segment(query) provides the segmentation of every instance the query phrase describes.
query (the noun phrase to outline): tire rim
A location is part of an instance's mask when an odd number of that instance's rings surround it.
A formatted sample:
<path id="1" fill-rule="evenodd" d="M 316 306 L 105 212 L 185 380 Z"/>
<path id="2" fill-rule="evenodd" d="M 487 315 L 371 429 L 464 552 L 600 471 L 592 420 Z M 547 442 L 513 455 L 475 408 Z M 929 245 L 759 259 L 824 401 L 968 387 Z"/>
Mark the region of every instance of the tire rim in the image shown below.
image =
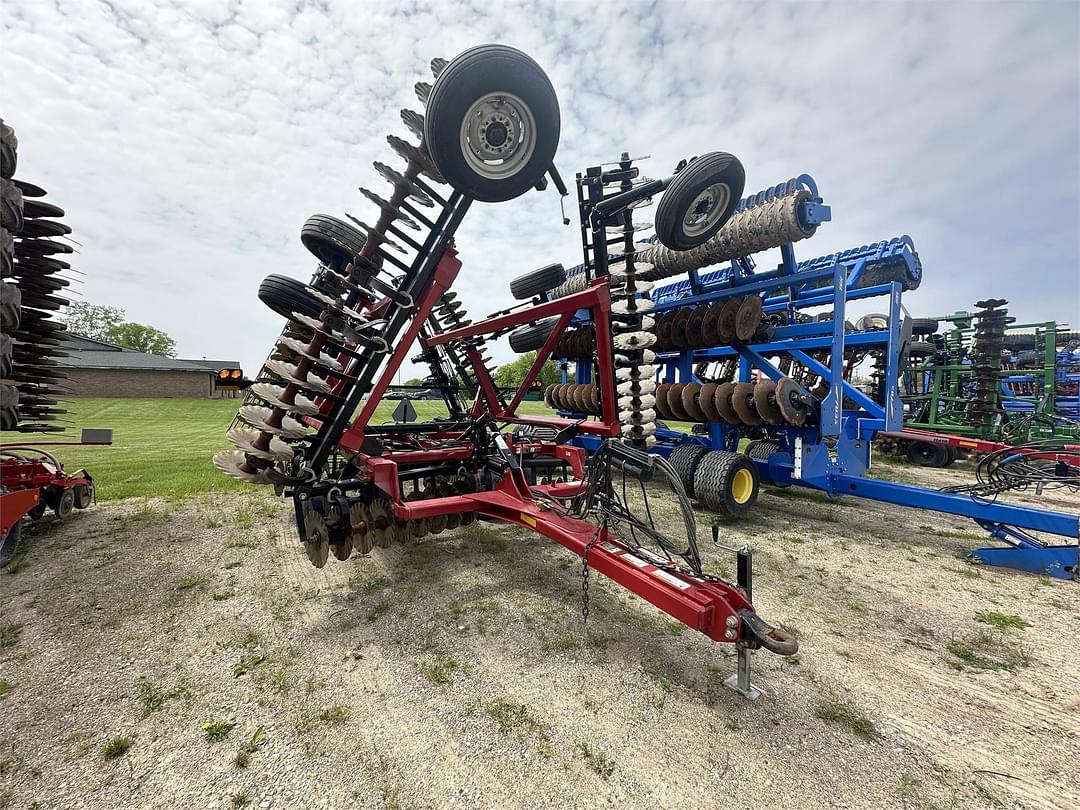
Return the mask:
<path id="1" fill-rule="evenodd" d="M 692 202 L 683 218 L 682 227 L 685 235 L 691 237 L 698 236 L 708 231 L 720 219 L 727 207 L 730 197 L 730 188 L 727 183 L 719 182 L 713 184 L 702 190 Z"/>
<path id="2" fill-rule="evenodd" d="M 479 98 L 467 111 L 460 128 L 460 148 L 470 168 L 485 179 L 499 180 L 514 176 L 528 163 L 535 149 L 537 131 L 534 117 L 529 107 L 517 96 L 503 92 L 494 92 Z"/>
<path id="3" fill-rule="evenodd" d="M 734 501 L 739 504 L 744 504 L 748 502 L 753 491 L 753 478 L 750 472 L 745 469 L 738 469 L 733 477 L 731 493 Z"/>

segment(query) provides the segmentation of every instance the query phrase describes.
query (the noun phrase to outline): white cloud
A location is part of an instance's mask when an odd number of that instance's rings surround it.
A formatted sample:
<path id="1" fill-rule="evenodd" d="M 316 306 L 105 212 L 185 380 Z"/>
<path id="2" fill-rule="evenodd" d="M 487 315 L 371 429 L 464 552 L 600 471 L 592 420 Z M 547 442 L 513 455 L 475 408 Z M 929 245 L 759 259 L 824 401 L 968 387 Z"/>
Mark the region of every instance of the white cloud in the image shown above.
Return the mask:
<path id="1" fill-rule="evenodd" d="M 750 191 L 807 171 L 816 177 L 835 218 L 796 252 L 803 259 L 909 232 L 925 261 L 926 281 L 905 303 L 911 311 L 941 313 L 992 295 L 1009 298 L 1021 319 L 1080 320 L 1080 58 L 1077 43 L 1080 9 L 1075 3 L 888 4 L 467 2 L 366 3 L 193 0 L 185 3 L 7 0 L 0 9 L 4 115 L 20 134 L 20 175 L 48 187 L 84 246 L 78 260 L 86 299 L 125 307 L 130 317 L 171 331 L 184 355 L 238 358 L 251 370 L 263 360 L 280 322 L 254 298 L 259 280 L 272 271 L 307 278 L 315 263 L 298 242 L 299 227 L 310 213 L 370 215 L 355 187 L 385 188 L 370 161 L 396 162 L 383 138 L 403 131 L 397 110 L 418 107 L 411 84 L 430 79 L 426 62 L 483 41 L 503 41 L 528 51 L 547 69 L 560 95 L 564 129 L 558 164 L 565 176 L 627 150 L 654 155 L 643 170 L 662 175 L 680 158 L 719 148 L 738 154 L 746 166 Z M 505 279 L 554 260 L 579 262 L 578 229 L 560 227 L 556 198 L 548 191 L 498 206 L 475 205 L 458 236 L 464 268 L 457 286 L 473 317 L 511 303 Z"/>

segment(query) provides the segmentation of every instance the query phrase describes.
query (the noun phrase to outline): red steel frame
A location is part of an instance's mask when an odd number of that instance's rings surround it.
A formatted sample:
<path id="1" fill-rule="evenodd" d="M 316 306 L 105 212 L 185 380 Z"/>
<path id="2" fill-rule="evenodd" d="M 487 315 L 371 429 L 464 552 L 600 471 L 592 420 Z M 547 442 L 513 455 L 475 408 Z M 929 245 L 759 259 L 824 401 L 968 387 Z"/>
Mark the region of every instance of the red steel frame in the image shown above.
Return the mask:
<path id="1" fill-rule="evenodd" d="M 43 456 L 39 459 L 23 460 L 12 458 L 0 458 L 0 484 L 8 491 L 0 495 L 0 537 L 6 537 L 10 531 L 21 519 L 41 502 L 46 491 L 51 488 L 68 489 L 81 485 L 90 485 L 91 481 L 81 476 L 68 476 L 61 466 L 55 465 Z M 0 445 L 0 449 L 7 447 L 24 448 L 22 444 Z M 80 444 L 79 443 L 47 443 L 52 445 L 63 444 Z"/>
<path id="2" fill-rule="evenodd" d="M 901 431 L 885 432 L 877 434 L 892 438 L 910 441 L 920 441 L 935 444 L 947 445 L 980 453 L 991 453 L 1011 448 L 1013 446 L 1005 443 L 970 437 L 965 437 L 914 428 L 905 428 Z M 1047 452 L 1031 448 L 1015 448 L 1017 453 L 1043 460 L 1062 460 L 1074 465 L 1080 465 L 1080 444 L 1065 444 L 1062 451 Z"/>
<path id="3" fill-rule="evenodd" d="M 445 253 L 436 270 L 435 281 L 418 300 L 411 324 L 392 353 L 355 420 L 342 435 L 338 445 L 392 501 L 395 518 L 407 521 L 454 513 L 473 512 L 487 518 L 529 528 L 583 557 L 587 553 L 590 566 L 690 627 L 717 641 L 740 642 L 744 648 L 757 646 L 752 637 L 740 632 L 740 611 L 753 611 L 745 587 L 670 571 L 666 560 L 645 550 L 633 548 L 607 529 L 559 512 L 537 500 L 534 493 L 569 497 L 585 491 L 585 451 L 581 448 L 544 441 L 514 442 L 513 437 L 505 437 L 512 453 L 548 455 L 568 463 L 576 482 L 530 486 L 520 469 L 507 474 L 494 490 L 406 502 L 401 496 L 397 466 L 472 459 L 473 447 L 415 449 L 403 452 L 387 450 L 378 455 L 361 454 L 365 432 L 377 406 L 443 293 L 449 289 L 462 266 L 452 248 Z M 466 343 L 465 352 L 480 386 L 471 413 L 473 419 L 487 415 L 500 422 L 552 426 L 560 429 L 575 426 L 579 431 L 614 438 L 622 432 L 616 409 L 616 387 L 610 331 L 611 302 L 606 278 L 598 278 L 581 292 L 440 334 L 420 338 L 425 348 L 456 343 L 555 316 L 560 320 L 537 353 L 537 359 L 507 406 L 502 405 L 493 381 L 476 348 Z M 517 409 L 578 310 L 590 310 L 597 334 L 598 383 L 602 410 L 599 418 L 577 421 L 563 418 L 518 415 Z M 423 446 L 425 439 L 458 438 L 463 433 L 432 429 L 428 425 L 410 436 Z"/>

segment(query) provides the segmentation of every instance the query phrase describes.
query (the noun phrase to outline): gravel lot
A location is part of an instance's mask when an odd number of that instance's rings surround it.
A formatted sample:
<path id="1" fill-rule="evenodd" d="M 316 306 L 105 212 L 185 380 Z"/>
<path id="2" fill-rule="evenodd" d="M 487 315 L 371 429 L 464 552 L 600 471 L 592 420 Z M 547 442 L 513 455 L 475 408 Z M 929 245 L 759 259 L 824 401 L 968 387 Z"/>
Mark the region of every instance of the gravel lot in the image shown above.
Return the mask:
<path id="1" fill-rule="evenodd" d="M 852 499 L 831 501 L 801 490 L 764 490 L 752 520 L 723 526 L 723 542 L 755 546 L 755 602 L 763 617 L 796 630 L 803 644 L 798 657 L 755 654 L 755 679 L 767 694 L 753 704 L 720 687 L 734 667 L 733 655 L 594 575 L 588 631 L 581 622 L 581 566 L 569 553 L 526 532 L 484 524 L 315 570 L 296 547 L 287 504 L 263 492 L 194 497 L 182 502 L 127 500 L 96 507 L 60 527 L 42 522 L 18 571 L 0 579 L 0 808 L 257 807 L 1057 807 L 1080 807 L 1080 652 L 1076 643 L 1080 598 L 1078 583 L 971 566 L 959 554 L 982 543 L 967 521 Z M 970 470 L 928 471 L 896 465 L 885 474 L 938 486 L 970 478 Z M 712 571 L 734 570 L 733 560 L 710 545 L 709 516 L 701 514 L 699 539 Z M 1066 510 L 1067 499 L 1047 497 L 1043 504 Z"/>

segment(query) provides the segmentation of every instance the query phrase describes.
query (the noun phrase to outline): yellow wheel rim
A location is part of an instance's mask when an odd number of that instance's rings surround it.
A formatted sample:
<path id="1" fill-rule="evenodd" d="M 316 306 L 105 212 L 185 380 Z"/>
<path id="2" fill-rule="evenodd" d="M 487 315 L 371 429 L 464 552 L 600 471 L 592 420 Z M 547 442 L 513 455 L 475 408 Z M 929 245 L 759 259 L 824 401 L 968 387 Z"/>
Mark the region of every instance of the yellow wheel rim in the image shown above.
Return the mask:
<path id="1" fill-rule="evenodd" d="M 749 470 L 744 469 L 740 469 L 736 471 L 731 483 L 731 492 L 733 500 L 739 504 L 743 504 L 749 501 L 753 492 L 754 483 L 752 475 Z"/>

